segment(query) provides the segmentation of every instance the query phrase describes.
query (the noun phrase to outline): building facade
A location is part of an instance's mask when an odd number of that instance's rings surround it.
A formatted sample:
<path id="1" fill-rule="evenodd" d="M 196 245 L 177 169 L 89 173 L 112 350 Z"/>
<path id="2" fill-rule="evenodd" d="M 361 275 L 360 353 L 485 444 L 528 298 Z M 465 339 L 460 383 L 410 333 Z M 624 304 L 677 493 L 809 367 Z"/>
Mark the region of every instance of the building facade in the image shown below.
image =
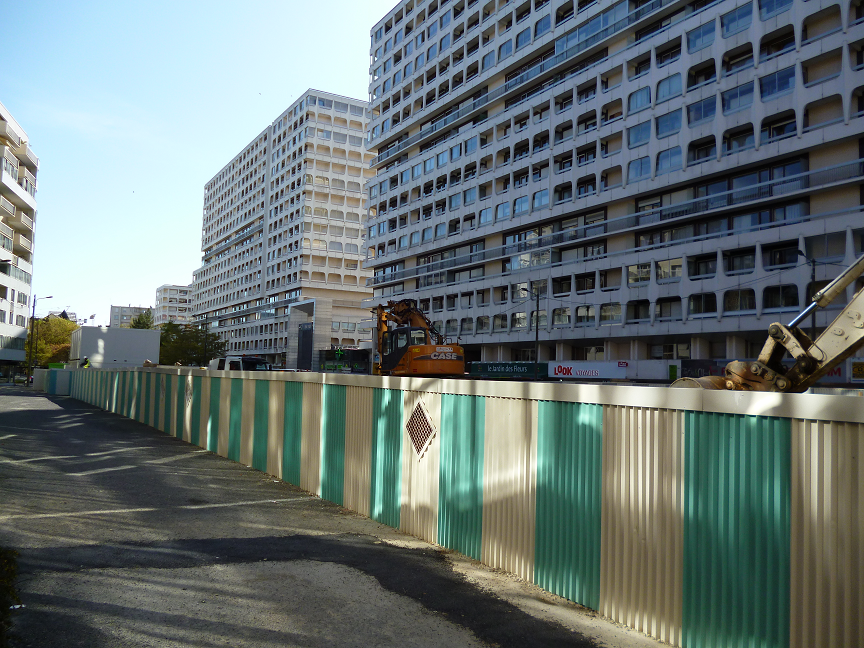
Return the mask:
<path id="1" fill-rule="evenodd" d="M 864 11 L 861 4 L 796 0 L 603 2 L 558 0 L 446 2 L 408 0 L 400 3 L 371 29 L 370 146 L 377 149 L 375 181 L 370 181 L 367 251 L 376 299 L 410 296 L 475 360 L 533 360 L 539 319 L 539 360 L 727 359 L 756 357 L 772 321 L 788 321 L 809 302 L 809 296 L 864 251 L 862 204 L 864 105 Z M 842 297 L 836 307 L 817 314 L 817 327 L 824 327 L 845 303 Z"/>
<path id="2" fill-rule="evenodd" d="M 192 286 L 162 285 L 157 289 L 154 313 L 154 322 L 155 326 L 161 326 L 169 322 L 173 322 L 180 325 L 191 324 L 193 320 L 192 313 Z"/>
<path id="3" fill-rule="evenodd" d="M 2 160 L 0 171 L 0 367 L 9 367 L 25 362 L 26 358 L 25 344 L 30 313 L 31 286 L 33 267 L 33 238 L 37 209 L 36 197 L 39 160 L 30 148 L 28 136 L 4 106 L 0 103 L 0 156 Z"/>
<path id="4" fill-rule="evenodd" d="M 129 327 L 133 319 L 139 315 L 149 310 L 152 311 L 152 307 L 133 307 L 129 305 L 125 307 L 112 305 L 110 308 L 110 317 L 109 326 L 118 327 Z"/>
<path id="5" fill-rule="evenodd" d="M 228 163 L 205 187 L 202 238 L 203 264 L 193 275 L 195 321 L 202 322 L 225 339 L 230 353 L 263 355 L 276 366 L 308 368 L 312 354 L 335 345 L 354 346 L 371 337 L 368 328 L 361 322 L 370 318 L 360 302 L 371 293 L 365 282 L 371 276 L 364 266 L 364 187 L 373 155 L 366 150 L 364 138 L 368 120 L 367 102 L 309 89 Z"/>

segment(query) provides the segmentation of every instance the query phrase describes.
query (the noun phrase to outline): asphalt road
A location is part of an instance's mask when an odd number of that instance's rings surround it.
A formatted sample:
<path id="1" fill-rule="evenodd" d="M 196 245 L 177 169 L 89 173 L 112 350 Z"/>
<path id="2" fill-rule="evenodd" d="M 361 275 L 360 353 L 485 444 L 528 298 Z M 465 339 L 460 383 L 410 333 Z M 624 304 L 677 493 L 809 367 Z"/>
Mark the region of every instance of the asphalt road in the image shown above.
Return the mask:
<path id="1" fill-rule="evenodd" d="M 18 588 L 24 607 L 15 612 L 12 647 L 139 647 L 430 646 L 659 646 L 657 642 L 608 622 L 538 588 L 323 501 L 267 475 L 189 445 L 153 429 L 68 398 L 47 396 L 19 387 L 0 386 L 0 545 L 20 552 Z"/>

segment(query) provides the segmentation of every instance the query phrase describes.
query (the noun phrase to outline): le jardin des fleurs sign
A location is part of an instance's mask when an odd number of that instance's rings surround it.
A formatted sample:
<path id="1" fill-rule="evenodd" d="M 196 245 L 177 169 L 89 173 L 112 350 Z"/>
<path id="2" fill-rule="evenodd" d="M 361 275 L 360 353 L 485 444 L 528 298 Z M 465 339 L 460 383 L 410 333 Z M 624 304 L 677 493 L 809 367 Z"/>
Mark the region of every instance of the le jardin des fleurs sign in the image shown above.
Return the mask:
<path id="1" fill-rule="evenodd" d="M 512 378 L 533 379 L 535 374 L 535 362 L 472 362 L 469 366 L 469 376 L 484 378 Z M 548 363 L 545 362 L 537 364 L 537 374 L 538 378 L 546 378 L 548 371 Z"/>

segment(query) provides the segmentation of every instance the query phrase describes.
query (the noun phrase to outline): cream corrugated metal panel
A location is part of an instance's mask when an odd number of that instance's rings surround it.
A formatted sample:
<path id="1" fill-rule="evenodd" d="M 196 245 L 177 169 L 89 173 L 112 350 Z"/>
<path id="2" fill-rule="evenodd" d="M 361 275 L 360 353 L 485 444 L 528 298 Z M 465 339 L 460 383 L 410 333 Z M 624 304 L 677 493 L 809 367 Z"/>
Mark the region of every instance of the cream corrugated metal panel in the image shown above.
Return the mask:
<path id="1" fill-rule="evenodd" d="M 604 412 L 600 613 L 608 617 L 673 645 L 681 645 L 683 561 L 684 415 L 678 411 L 607 405 Z"/>
<path id="2" fill-rule="evenodd" d="M 284 383 L 276 381 L 269 382 L 268 406 L 267 464 L 267 473 L 282 479 L 282 460 L 284 433 L 284 412 L 285 388 Z"/>
<path id="3" fill-rule="evenodd" d="M 864 645 L 864 423 L 837 423 L 792 419 L 791 502 L 790 647 L 795 648 L 830 647 L 855 647 Z"/>
<path id="4" fill-rule="evenodd" d="M 439 496 L 440 441 L 441 409 L 441 394 L 433 392 L 417 392 L 405 391 L 403 398 L 403 421 L 408 421 L 418 401 L 422 398 L 433 425 L 440 432 L 432 440 L 422 458 L 418 457 L 403 424 L 402 463 L 402 485 L 400 516 L 400 530 L 419 537 L 430 542 L 437 543 Z"/>
<path id="5" fill-rule="evenodd" d="M 182 437 L 184 441 L 191 443 L 192 439 L 192 409 L 193 377 L 191 374 L 185 377 L 184 392 L 183 415 L 183 433 Z"/>
<path id="6" fill-rule="evenodd" d="M 204 376 L 201 381 L 200 415 L 199 418 L 199 446 L 205 449 L 208 449 L 208 425 L 210 413 L 211 387 L 211 376 Z"/>
<path id="7" fill-rule="evenodd" d="M 537 402 L 532 401 L 486 398 L 485 403 L 485 415 L 482 534 L 481 562 L 511 572 L 528 581 L 533 581 L 535 541 L 537 435 Z"/>
<path id="8" fill-rule="evenodd" d="M 309 382 L 304 384 L 303 395 L 302 429 L 301 448 L 301 488 L 320 496 L 320 483 L 321 415 L 323 383 Z"/>
<path id="9" fill-rule="evenodd" d="M 240 453 L 239 462 L 247 466 L 253 466 L 254 441 L 254 427 L 256 394 L 255 393 L 257 380 L 244 379 L 242 383 L 242 409 L 240 431 Z"/>
<path id="10" fill-rule="evenodd" d="M 217 449 L 217 454 L 221 456 L 227 457 L 228 455 L 230 420 L 232 379 L 220 376 L 219 411 Z"/>
<path id="11" fill-rule="evenodd" d="M 344 506 L 366 516 L 370 515 L 370 499 L 371 453 L 372 431 L 371 426 L 372 418 L 373 390 L 369 388 L 348 386 L 346 392 L 345 453 L 344 478 Z"/>

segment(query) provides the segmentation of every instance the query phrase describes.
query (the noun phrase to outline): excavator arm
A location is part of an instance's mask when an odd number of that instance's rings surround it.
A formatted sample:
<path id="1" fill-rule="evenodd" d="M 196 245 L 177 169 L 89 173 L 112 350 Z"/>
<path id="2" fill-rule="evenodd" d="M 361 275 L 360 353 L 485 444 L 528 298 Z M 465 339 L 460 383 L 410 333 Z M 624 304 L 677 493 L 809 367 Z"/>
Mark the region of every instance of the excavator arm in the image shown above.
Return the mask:
<path id="1" fill-rule="evenodd" d="M 798 393 L 804 392 L 844 360 L 852 356 L 864 343 L 864 288 L 857 292 L 850 302 L 816 340 L 812 340 L 797 325 L 814 311 L 827 306 L 864 272 L 864 254 L 858 260 L 827 286 L 815 294 L 810 305 L 787 325 L 776 322 L 769 325 L 767 341 L 755 362 L 732 361 L 725 367 L 725 376 L 710 376 L 698 378 L 683 378 L 675 381 L 671 386 L 744 391 L 764 391 Z M 788 371 L 781 361 L 787 352 L 796 360 L 795 364 Z"/>

